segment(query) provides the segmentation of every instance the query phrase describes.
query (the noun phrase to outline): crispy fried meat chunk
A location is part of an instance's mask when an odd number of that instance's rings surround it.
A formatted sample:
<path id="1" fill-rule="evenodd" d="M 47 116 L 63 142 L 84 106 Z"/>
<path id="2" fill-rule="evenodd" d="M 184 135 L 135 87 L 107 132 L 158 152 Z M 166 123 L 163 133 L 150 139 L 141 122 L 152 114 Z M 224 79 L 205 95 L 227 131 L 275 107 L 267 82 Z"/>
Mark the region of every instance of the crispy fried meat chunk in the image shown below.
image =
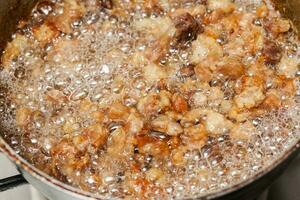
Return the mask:
<path id="1" fill-rule="evenodd" d="M 185 13 L 178 16 L 174 19 L 176 31 L 173 41 L 175 46 L 183 48 L 184 47 L 192 41 L 196 39 L 198 34 L 204 31 L 204 30 L 199 21 L 196 20 L 192 15 L 188 13 Z"/>

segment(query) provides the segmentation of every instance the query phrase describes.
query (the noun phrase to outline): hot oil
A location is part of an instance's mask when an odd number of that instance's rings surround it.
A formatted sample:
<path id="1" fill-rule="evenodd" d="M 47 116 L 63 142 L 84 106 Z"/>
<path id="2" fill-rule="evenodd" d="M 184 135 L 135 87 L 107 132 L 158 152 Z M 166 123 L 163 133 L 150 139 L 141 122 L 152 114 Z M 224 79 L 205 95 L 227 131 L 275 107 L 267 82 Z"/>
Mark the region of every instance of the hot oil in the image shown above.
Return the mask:
<path id="1" fill-rule="evenodd" d="M 72 22 L 73 32 L 68 34 L 62 34 L 55 40 L 42 47 L 34 39 L 30 30 L 24 30 L 32 45 L 14 59 L 9 68 L 1 71 L 0 77 L 5 95 L 0 94 L 0 109 L 3 114 L 1 118 L 7 131 L 4 135 L 16 151 L 31 161 L 35 166 L 42 166 L 47 160 L 51 159 L 51 149 L 60 139 L 69 136 L 62 129 L 65 123 L 72 124 L 73 134 L 80 134 L 75 131 L 93 124 L 93 120 L 87 118 L 87 114 L 78 110 L 81 100 L 88 99 L 92 102 L 97 103 L 98 107 L 90 109 L 106 108 L 116 100 L 122 99 L 124 104 L 130 106 L 136 105 L 138 99 L 157 89 L 150 83 L 144 80 L 142 69 L 143 65 L 136 67 L 131 64 L 132 56 L 137 52 L 143 52 L 153 41 L 141 33 L 133 29 L 132 20 L 138 20 L 148 15 L 137 7 L 135 12 L 128 11 L 128 17 L 117 17 L 100 9 L 89 13 L 82 19 Z M 269 166 L 287 151 L 300 137 L 300 117 L 299 96 L 296 96 L 292 106 L 266 114 L 258 119 L 249 121 L 256 126 L 255 137 L 250 141 L 234 141 L 227 135 L 221 135 L 217 137 L 210 137 L 206 145 L 199 151 L 190 151 L 185 154 L 187 162 L 184 168 L 178 169 L 169 160 L 167 166 L 168 175 L 163 187 L 146 196 L 152 199 L 178 199 L 199 196 L 226 188 L 254 176 L 259 172 Z M 129 196 L 133 194 L 121 183 L 128 176 L 143 177 L 143 170 L 147 172 L 147 166 L 143 167 L 140 172 L 131 176 L 128 164 L 133 158 L 126 160 L 103 158 L 104 153 L 90 147 L 89 151 L 93 156 L 91 165 L 84 170 L 76 173 L 76 177 L 83 177 L 90 191 L 100 194 L 105 198 Z M 34 120 L 25 130 L 13 128 L 15 123 L 15 112 L 20 105 L 38 111 L 34 116 Z M 176 66 L 189 65 L 189 51 L 170 50 L 165 62 L 171 62 Z M 33 12 L 33 21 L 41 21 L 54 10 L 46 5 Z M 95 172 L 102 176 L 104 184 L 99 187 L 95 186 L 96 179 L 91 175 L 91 171 Z M 169 79 L 175 84 L 186 80 L 174 73 Z M 153 166 L 162 164 L 158 161 L 140 157 L 151 162 Z M 51 103 L 46 99 L 52 96 L 60 103 Z M 53 14 L 61 14 L 64 9 L 56 9 Z M 173 7 L 188 6 L 174 3 Z M 225 85 L 223 90 L 233 90 Z M 60 47 L 61 40 L 65 46 Z M 73 180 L 67 180 L 71 185 Z M 59 0 L 56 4 L 63 4 Z M 9 100 L 13 98 L 15 102 Z"/>

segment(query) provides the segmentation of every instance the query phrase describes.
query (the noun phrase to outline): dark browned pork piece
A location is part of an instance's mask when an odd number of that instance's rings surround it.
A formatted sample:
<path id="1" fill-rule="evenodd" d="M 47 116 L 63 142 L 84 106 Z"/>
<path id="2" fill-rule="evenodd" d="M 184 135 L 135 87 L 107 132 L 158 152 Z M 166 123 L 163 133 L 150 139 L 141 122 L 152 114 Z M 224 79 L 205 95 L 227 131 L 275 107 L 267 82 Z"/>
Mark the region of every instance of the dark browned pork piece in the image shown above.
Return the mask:
<path id="1" fill-rule="evenodd" d="M 113 9 L 113 1 L 111 0 L 100 0 L 101 6 L 102 6 L 107 9 Z"/>
<path id="2" fill-rule="evenodd" d="M 265 45 L 263 50 L 263 54 L 265 58 L 265 62 L 268 64 L 275 64 L 279 63 L 282 57 L 282 50 L 280 46 L 279 46 L 274 42 L 270 40 L 266 40 L 264 43 Z"/>
<path id="3" fill-rule="evenodd" d="M 175 26 L 176 30 L 177 28 L 175 35 L 173 39 L 173 45 L 174 43 L 175 47 L 182 48 L 186 47 L 187 44 L 196 39 L 198 34 L 204 31 L 203 27 L 201 25 L 192 15 L 188 13 L 184 13 L 174 18 Z"/>
<path id="4" fill-rule="evenodd" d="M 195 73 L 194 67 L 196 66 L 190 65 L 186 66 L 185 66 L 180 69 L 180 76 L 185 77 L 190 77 L 194 75 Z"/>

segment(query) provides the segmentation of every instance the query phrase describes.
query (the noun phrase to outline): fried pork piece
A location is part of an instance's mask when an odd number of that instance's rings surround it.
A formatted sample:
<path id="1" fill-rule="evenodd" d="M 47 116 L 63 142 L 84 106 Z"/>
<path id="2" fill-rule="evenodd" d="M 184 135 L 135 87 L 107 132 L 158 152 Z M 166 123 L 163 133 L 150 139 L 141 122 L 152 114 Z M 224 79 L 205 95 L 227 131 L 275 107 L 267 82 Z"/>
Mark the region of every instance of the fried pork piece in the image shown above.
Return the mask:
<path id="1" fill-rule="evenodd" d="M 233 3 L 229 0 L 208 0 L 207 2 L 207 6 L 210 11 L 212 11 L 211 14 L 207 15 L 205 20 L 207 24 L 208 23 L 215 23 L 217 22 L 224 17 L 225 17 L 232 13 L 235 9 L 235 4 Z"/>
<path id="2" fill-rule="evenodd" d="M 140 100 L 138 103 L 137 108 L 140 113 L 145 116 L 148 117 L 157 115 L 161 111 L 169 109 L 171 105 L 171 99 L 170 101 L 171 95 L 169 92 L 165 91 L 162 91 L 158 93 L 151 93 L 149 94 L 145 97 L 141 99 Z"/>
<path id="3" fill-rule="evenodd" d="M 280 108 L 281 104 L 281 101 L 280 94 L 277 90 L 271 89 L 266 93 L 266 97 L 263 102 L 260 106 L 261 107 L 264 109 L 269 110 L 276 109 Z"/>
<path id="4" fill-rule="evenodd" d="M 245 74 L 245 68 L 241 61 L 242 60 L 238 57 L 226 57 L 218 64 L 217 68 L 217 72 L 231 79 L 235 80 L 241 77 Z"/>
<path id="5" fill-rule="evenodd" d="M 199 109 L 194 109 L 186 113 L 183 117 L 181 121 L 182 126 L 184 127 L 188 127 L 192 126 L 196 124 L 200 121 L 203 120 L 207 131 L 210 135 L 214 135 L 223 134 L 227 132 L 232 128 L 233 124 L 230 120 L 226 119 L 227 118 L 223 115 L 217 112 L 208 109 L 198 108 Z"/>
<path id="6" fill-rule="evenodd" d="M 50 42 L 59 35 L 59 31 L 56 28 L 53 23 L 47 22 L 37 27 L 33 27 L 33 34 L 36 39 L 40 42 L 41 47 L 42 47 L 49 42 Z"/>
<path id="7" fill-rule="evenodd" d="M 176 122 L 176 121 L 172 119 L 167 116 L 162 115 L 160 116 L 159 116 L 151 122 L 151 127 L 154 131 L 158 131 L 166 134 L 172 136 L 176 136 L 182 133 L 183 131 L 183 130 L 180 124 Z"/>
<path id="8" fill-rule="evenodd" d="M 295 82 L 296 80 L 291 78 L 287 78 L 283 76 L 278 76 L 273 79 L 273 84 L 272 88 L 276 88 L 277 92 L 279 92 L 281 96 L 291 97 L 295 95 L 297 90 L 297 87 Z"/>
<path id="9" fill-rule="evenodd" d="M 75 51 L 78 47 L 79 41 L 77 40 L 69 40 L 65 38 L 60 38 L 60 39 L 54 42 L 52 50 L 48 53 L 47 58 L 49 60 L 52 62 L 56 62 L 55 63 L 62 67 L 73 68 L 75 65 L 79 60 L 79 53 Z"/>
<path id="10" fill-rule="evenodd" d="M 64 181 L 67 179 L 73 182 L 73 184 L 83 189 L 88 189 L 89 187 L 86 182 L 86 178 L 84 174 L 84 169 L 89 165 L 90 159 L 89 154 L 84 154 L 77 149 L 71 141 L 67 139 L 64 139 L 58 143 L 55 147 L 51 149 L 52 163 L 52 174 Z M 90 177 L 93 177 L 93 181 L 92 185 L 95 187 L 99 187 L 102 182 L 101 177 L 96 174 L 90 174 Z M 80 177 L 75 174 L 81 174 L 82 171 L 83 173 Z"/>
<path id="11" fill-rule="evenodd" d="M 205 124 L 207 130 L 209 134 L 214 135 L 223 134 L 227 132 L 232 128 L 233 124 L 230 120 L 226 119 L 222 114 L 212 111 L 206 111 L 206 115 Z"/>
<path id="12" fill-rule="evenodd" d="M 157 181 L 161 182 L 162 180 L 163 178 L 164 180 L 164 173 L 161 169 L 157 168 L 151 168 L 150 170 L 146 172 L 146 179 L 149 181 L 153 181 L 151 182 Z"/>
<path id="13" fill-rule="evenodd" d="M 202 32 L 203 32 L 203 28 L 200 23 L 200 22 L 195 19 L 190 13 L 184 13 L 180 15 L 175 17 L 174 20 L 176 31 L 176 32 L 173 39 L 173 45 L 177 48 L 181 48 L 185 46 L 190 42 L 196 39 L 198 34 Z"/>
<path id="14" fill-rule="evenodd" d="M 161 66 L 154 64 L 150 64 L 146 66 L 145 65 L 144 71 L 144 75 L 145 79 L 151 83 L 158 82 L 160 80 L 168 77 L 168 73 L 166 69 L 161 67 Z"/>
<path id="15" fill-rule="evenodd" d="M 270 18 L 272 19 L 268 19 L 265 23 L 264 26 L 267 31 L 275 37 L 276 37 L 280 34 L 288 32 L 290 29 L 291 28 L 290 21 L 285 19 L 279 18 Z"/>
<path id="16" fill-rule="evenodd" d="M 239 108 L 235 105 L 233 106 L 232 106 L 228 113 L 228 116 L 229 118 L 238 122 L 244 122 L 251 116 L 251 112 L 248 110 L 243 108 Z"/>
<path id="17" fill-rule="evenodd" d="M 183 145 L 178 148 L 173 150 L 171 154 L 171 158 L 172 162 L 175 166 L 182 167 L 185 165 L 187 161 L 184 157 L 185 153 L 190 149 L 186 146 L 183 146 Z"/>
<path id="18" fill-rule="evenodd" d="M 235 4 L 230 0 L 208 0 L 207 3 L 209 9 L 213 10 L 217 10 L 219 9 L 226 13 L 228 13 L 232 12 L 235 8 Z"/>
<path id="19" fill-rule="evenodd" d="M 260 89 L 260 90 L 264 90 L 266 85 L 265 82 L 266 82 L 265 78 L 258 74 L 259 75 L 251 76 L 243 76 L 238 80 L 236 82 L 234 89 L 237 95 L 238 94 L 242 93 L 247 87 L 256 87 Z"/>
<path id="20" fill-rule="evenodd" d="M 106 145 L 108 134 L 107 130 L 101 125 L 99 124 L 94 124 L 96 125 L 91 125 L 91 126 L 84 130 L 83 135 L 85 137 L 84 141 L 86 141 L 88 140 L 90 144 L 96 148 L 98 148 L 102 147 L 105 143 Z"/>
<path id="21" fill-rule="evenodd" d="M 147 34 L 147 38 L 151 38 L 149 39 L 155 41 L 151 41 L 150 45 L 145 54 L 149 61 L 156 63 L 160 61 L 159 60 L 165 56 L 169 49 L 170 42 L 176 31 L 176 29 L 173 22 L 172 22 L 171 18 L 167 17 L 159 17 L 155 18 L 146 18 L 138 21 L 134 21 L 133 27 L 137 30 L 142 32 L 145 34 Z"/>
<path id="22" fill-rule="evenodd" d="M 196 108 L 198 109 L 193 109 L 184 114 L 184 116 L 183 116 L 181 121 L 179 122 L 181 123 L 183 127 L 187 127 L 197 124 L 199 122 L 203 115 L 203 110 L 200 108 Z"/>
<path id="23" fill-rule="evenodd" d="M 197 37 L 199 38 L 193 42 L 192 43 L 192 47 L 193 53 L 191 57 L 191 62 L 194 62 L 192 63 L 197 64 L 205 60 L 206 59 L 210 59 L 213 61 L 219 60 L 223 55 L 223 51 L 221 47 L 216 41 L 216 40 L 210 37 L 209 37 L 202 34 Z"/>
<path id="24" fill-rule="evenodd" d="M 114 1 L 112 0 L 100 0 L 100 5 L 105 8 L 108 9 L 113 9 L 114 5 Z"/>
<path id="25" fill-rule="evenodd" d="M 279 75 L 283 75 L 287 77 L 288 78 L 294 78 L 296 74 L 296 73 L 299 69 L 299 60 L 295 57 L 291 57 L 293 58 L 286 56 L 288 55 L 284 55 L 280 61 L 278 68 L 278 73 Z"/>
<path id="26" fill-rule="evenodd" d="M 9 69 L 11 64 L 12 60 L 13 59 L 20 55 L 23 51 L 31 45 L 31 44 L 30 40 L 23 35 L 19 34 L 16 34 L 14 39 L 9 43 L 8 43 L 4 52 L 1 58 L 1 62 L 4 67 L 5 68 Z"/>
<path id="27" fill-rule="evenodd" d="M 254 126 L 251 122 L 248 121 L 243 123 L 237 124 L 235 124 L 232 129 L 230 133 L 230 137 L 237 140 L 244 140 L 248 141 L 254 137 L 257 131 Z"/>
<path id="28" fill-rule="evenodd" d="M 174 94 L 172 97 L 172 105 L 175 112 L 182 113 L 186 112 L 188 109 L 188 104 L 186 100 L 182 95 L 178 94 Z"/>
<path id="29" fill-rule="evenodd" d="M 140 133 L 144 127 L 145 123 L 145 119 L 143 118 L 141 114 L 140 114 L 135 110 L 131 110 L 131 112 L 127 119 L 126 127 L 128 131 L 128 133 L 134 135 Z"/>
<path id="30" fill-rule="evenodd" d="M 69 179 L 73 180 L 75 185 L 78 185 L 84 188 L 87 186 L 84 184 L 84 180 L 76 176 L 76 172 L 80 172 L 87 166 L 90 161 L 88 150 L 91 146 L 96 149 L 102 148 L 107 141 L 108 135 L 107 131 L 99 124 L 96 124 L 91 126 L 86 129 L 80 134 L 72 136 L 70 133 L 67 138 L 64 138 L 51 148 L 51 155 L 53 159 L 52 164 L 53 162 L 53 173 L 58 175 L 59 173 Z M 100 184 L 100 176 L 95 176 L 96 180 L 99 180 L 94 184 Z"/>
<path id="31" fill-rule="evenodd" d="M 267 64 L 275 64 L 279 63 L 282 57 L 282 50 L 275 42 L 268 40 L 267 39 L 264 43 L 263 54 L 265 58 Z"/>
<path id="32" fill-rule="evenodd" d="M 111 105 L 109 110 L 108 112 L 108 116 L 111 120 L 116 121 L 114 120 L 119 121 L 127 121 L 129 115 L 129 111 L 130 111 L 128 107 L 125 106 L 119 102 L 117 102 Z"/>
<path id="33" fill-rule="evenodd" d="M 254 87 L 248 87 L 244 89 L 242 93 L 236 96 L 235 97 L 235 103 L 236 103 L 238 108 L 252 108 L 257 106 L 264 100 L 265 96 L 261 88 L 253 86 Z"/>
<path id="34" fill-rule="evenodd" d="M 213 73 L 210 68 L 210 62 L 204 62 L 206 61 L 202 62 L 196 65 L 196 67 L 194 69 L 195 73 L 197 77 L 200 81 L 210 82 L 213 78 Z"/>
<path id="35" fill-rule="evenodd" d="M 202 124 L 199 124 L 192 126 L 184 129 L 184 134 L 181 135 L 182 142 L 190 149 L 198 149 L 200 150 L 205 144 L 207 140 L 208 133 L 204 125 Z"/>
<path id="36" fill-rule="evenodd" d="M 239 14 L 238 12 L 234 12 L 234 13 L 219 20 L 215 24 L 211 24 L 209 29 L 206 31 L 211 35 L 212 35 L 218 39 L 220 43 L 224 45 L 224 52 L 230 55 L 231 57 L 236 56 L 242 58 L 246 55 L 250 54 L 253 55 L 255 54 L 263 48 L 264 37 L 265 33 L 264 29 L 260 26 L 253 25 L 253 21 L 257 18 L 254 14 L 249 13 L 245 14 Z"/>
<path id="37" fill-rule="evenodd" d="M 47 18 L 58 30 L 63 32 L 66 33 L 70 33 L 73 31 L 72 24 L 73 22 L 83 16 L 83 15 L 86 11 L 85 5 L 84 5 L 83 1 L 77 0 L 64 0 L 63 3 L 63 12 L 55 16 L 51 16 L 48 18 Z"/>
<path id="38" fill-rule="evenodd" d="M 198 107 L 207 105 L 207 95 L 206 95 L 202 92 L 196 92 L 192 97 L 192 101 L 195 106 Z"/>
<path id="39" fill-rule="evenodd" d="M 170 149 L 168 143 L 169 138 L 162 137 L 158 137 L 156 136 L 160 134 L 156 132 L 151 132 L 155 134 L 140 135 L 137 135 L 136 137 L 137 145 L 139 153 L 151 155 L 159 159 L 165 159 L 170 153 Z"/>

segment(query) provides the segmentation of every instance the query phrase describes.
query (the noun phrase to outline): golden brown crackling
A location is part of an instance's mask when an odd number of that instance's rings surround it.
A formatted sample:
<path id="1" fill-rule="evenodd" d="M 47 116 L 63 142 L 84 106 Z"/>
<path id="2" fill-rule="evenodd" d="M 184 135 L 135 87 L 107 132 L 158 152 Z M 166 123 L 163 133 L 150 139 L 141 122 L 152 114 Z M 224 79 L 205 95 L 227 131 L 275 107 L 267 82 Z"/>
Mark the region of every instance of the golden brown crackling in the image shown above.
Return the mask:
<path id="1" fill-rule="evenodd" d="M 67 102 L 68 100 L 67 96 L 65 96 L 62 92 L 58 90 L 53 89 L 49 91 L 45 94 L 45 96 L 46 100 L 54 104 L 60 104 L 64 102 Z"/>
<path id="2" fill-rule="evenodd" d="M 204 125 L 202 124 L 199 124 L 192 126 L 184 129 L 184 134 L 181 135 L 182 142 L 191 149 L 200 149 L 204 146 L 207 141 L 208 137 L 208 133 Z"/>
<path id="3" fill-rule="evenodd" d="M 200 34 L 195 41 L 192 42 L 192 54 L 190 57 L 191 62 L 196 65 L 200 63 L 205 61 L 208 62 L 213 63 L 220 60 L 223 56 L 224 55 L 223 48 L 217 43 L 216 39 L 215 39 L 203 34 Z"/>
<path id="4" fill-rule="evenodd" d="M 108 117 L 112 120 L 119 120 L 126 121 L 129 115 L 129 108 L 125 106 L 121 103 L 120 102 L 117 102 L 113 103 L 110 107 L 110 108 L 108 112 Z"/>
<path id="5" fill-rule="evenodd" d="M 290 57 L 284 54 L 280 61 L 278 65 L 277 72 L 278 75 L 281 76 L 283 75 L 284 76 L 288 78 L 293 78 L 295 77 L 297 72 L 299 69 L 299 62 L 297 57 Z"/>
<path id="6" fill-rule="evenodd" d="M 161 59 L 163 59 L 167 53 L 170 47 L 170 45 L 171 37 L 168 35 L 163 35 L 163 36 L 159 38 L 160 39 L 155 41 L 155 42 L 150 49 L 147 50 L 145 54 L 146 58 L 151 62 L 155 63 L 159 63 Z"/>
<path id="7" fill-rule="evenodd" d="M 259 6 L 256 10 L 256 15 L 261 18 L 262 18 L 266 17 L 269 13 L 269 11 L 265 3 L 262 3 L 261 6 Z"/>
<path id="8" fill-rule="evenodd" d="M 71 33 L 73 30 L 71 26 L 71 23 L 80 18 L 85 12 L 86 11 L 85 6 L 83 2 L 78 0 L 65 0 L 63 3 L 63 8 L 64 12 L 63 13 L 56 16 L 50 16 L 48 19 L 50 23 L 54 23 L 53 24 L 58 30 L 63 32 L 66 33 Z"/>
<path id="9" fill-rule="evenodd" d="M 125 128 L 126 131 L 128 131 L 128 133 L 133 135 L 141 133 L 144 128 L 145 124 L 145 120 L 140 113 L 135 110 L 133 112 L 132 110 L 129 116 L 128 116 Z"/>
<path id="10" fill-rule="evenodd" d="M 185 98 L 180 94 L 174 94 L 172 97 L 172 104 L 174 111 L 179 113 L 183 113 L 187 111 L 189 107 L 187 102 Z"/>
<path id="11" fill-rule="evenodd" d="M 236 104 L 239 108 L 246 108 L 251 109 L 249 108 L 257 107 L 265 98 L 265 96 L 262 89 L 258 87 L 254 86 L 246 87 L 242 92 L 234 97 L 234 100 Z"/>
<path id="12" fill-rule="evenodd" d="M 248 141 L 254 138 L 254 137 L 256 133 L 257 135 L 256 130 L 252 123 L 248 121 L 245 122 L 237 124 L 235 124 L 231 132 L 230 133 L 230 137 L 237 140 L 241 140 Z"/>
<path id="13" fill-rule="evenodd" d="M 58 39 L 53 43 L 53 48 L 48 52 L 47 59 L 52 61 L 53 62 L 59 63 L 65 67 L 70 67 L 70 68 L 74 67 L 74 63 L 78 62 L 78 60 L 76 59 L 74 59 L 75 51 L 79 44 L 79 40 L 67 40 L 67 39 L 63 37 Z"/>
<path id="14" fill-rule="evenodd" d="M 94 124 L 83 130 L 83 136 L 87 138 L 88 138 L 89 144 L 90 144 L 96 148 L 99 148 L 102 147 L 105 143 L 106 145 L 108 134 L 107 130 L 100 124 Z"/>
<path id="15" fill-rule="evenodd" d="M 270 110 L 277 109 L 281 107 L 281 99 L 277 92 L 275 91 L 273 91 L 268 93 L 267 92 L 266 97 L 260 106 L 262 108 L 266 110 Z"/>
<path id="16" fill-rule="evenodd" d="M 235 80 L 239 78 L 245 74 L 245 68 L 241 61 L 238 57 L 225 57 L 222 61 L 217 67 L 217 72 L 231 79 Z"/>
<path id="17" fill-rule="evenodd" d="M 154 116 L 158 114 L 159 112 L 167 110 L 171 107 L 171 102 L 170 97 L 171 99 L 171 94 L 167 91 L 161 91 L 158 93 L 151 93 L 149 94 L 145 97 L 140 99 L 140 100 L 138 103 L 137 108 L 140 113 L 145 116 Z"/>
<path id="18" fill-rule="evenodd" d="M 1 58 L 1 62 L 4 67 L 4 68 L 8 69 L 11 62 L 12 62 L 12 58 L 13 59 L 20 55 L 27 47 L 31 45 L 31 43 L 28 38 L 27 39 L 24 35 L 17 33 L 15 37 L 12 41 L 8 43 L 3 54 Z"/>
<path id="19" fill-rule="evenodd" d="M 229 0 L 208 0 L 207 2 L 208 10 L 209 8 L 212 12 L 210 13 L 212 14 L 206 15 L 205 22 L 207 24 L 211 23 L 215 23 L 219 20 L 228 15 L 232 13 L 235 9 L 235 4 L 233 3 Z"/>
<path id="20" fill-rule="evenodd" d="M 40 25 L 37 25 L 32 28 L 32 31 L 34 36 L 39 42 L 42 48 L 45 44 L 46 44 L 50 42 L 57 37 L 60 33 L 55 26 L 55 24 L 51 22 L 47 22 Z"/>
<path id="21" fill-rule="evenodd" d="M 179 167 L 183 167 L 186 163 L 187 161 L 184 157 L 185 153 L 189 150 L 189 148 L 183 145 L 178 148 L 173 150 L 171 154 L 171 160 L 174 165 Z"/>
<path id="22" fill-rule="evenodd" d="M 263 89 L 265 88 L 265 82 L 266 80 L 262 76 L 258 74 L 259 75 L 249 76 L 243 76 L 236 82 L 235 87 L 234 89 L 237 94 L 240 94 L 246 87 L 250 87 L 252 86 Z"/>
<path id="23" fill-rule="evenodd" d="M 194 69 L 196 75 L 199 80 L 202 81 L 210 82 L 213 78 L 213 74 L 208 65 L 205 64 L 205 62 L 200 62 L 202 63 L 197 64 Z"/>
<path id="24" fill-rule="evenodd" d="M 141 153 L 148 154 L 155 156 L 159 158 L 163 158 L 168 156 L 170 154 L 170 150 L 168 145 L 167 142 L 155 137 L 147 135 L 138 135 L 137 137 L 136 135 L 137 144 L 138 148 Z"/>
<path id="25" fill-rule="evenodd" d="M 161 132 L 168 135 L 172 136 L 176 136 L 181 134 L 182 132 L 183 134 L 183 129 L 180 124 L 173 119 L 168 117 L 169 116 L 161 115 L 152 121 L 151 122 L 151 129 L 155 131 Z"/>
<path id="26" fill-rule="evenodd" d="M 67 139 L 63 139 L 58 143 L 51 149 L 52 161 L 51 166 L 52 164 L 52 173 L 57 177 L 61 177 L 60 180 L 65 178 L 67 177 L 73 181 L 82 188 L 84 189 L 88 189 L 89 188 L 85 182 L 85 180 L 84 176 L 76 176 L 76 172 L 80 171 L 86 167 L 89 164 L 90 160 L 89 155 L 84 153 L 80 151 L 74 147 L 74 143 L 71 140 Z M 94 184 L 99 186 L 102 182 L 101 177 L 96 175 L 97 174 L 93 174 Z M 86 140 L 82 141 L 85 142 Z"/>
<path id="27" fill-rule="evenodd" d="M 287 77 L 280 75 L 282 76 L 277 76 L 273 81 L 273 85 L 272 87 L 277 89 L 277 91 L 278 91 L 283 95 L 290 97 L 294 96 L 296 93 L 297 88 L 295 82 L 296 81 L 292 78 L 285 78 Z"/>

